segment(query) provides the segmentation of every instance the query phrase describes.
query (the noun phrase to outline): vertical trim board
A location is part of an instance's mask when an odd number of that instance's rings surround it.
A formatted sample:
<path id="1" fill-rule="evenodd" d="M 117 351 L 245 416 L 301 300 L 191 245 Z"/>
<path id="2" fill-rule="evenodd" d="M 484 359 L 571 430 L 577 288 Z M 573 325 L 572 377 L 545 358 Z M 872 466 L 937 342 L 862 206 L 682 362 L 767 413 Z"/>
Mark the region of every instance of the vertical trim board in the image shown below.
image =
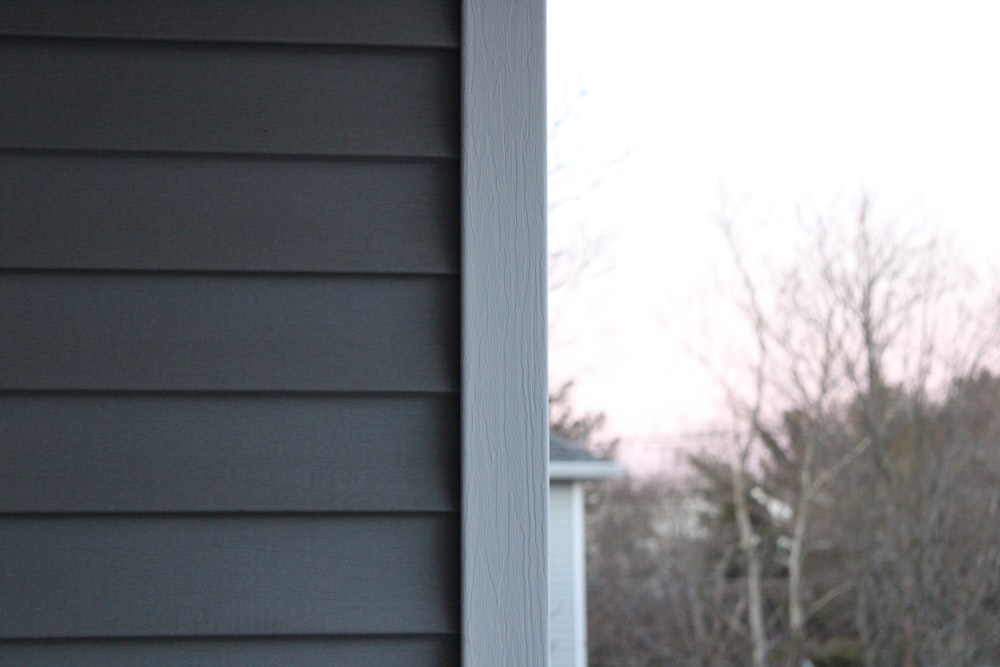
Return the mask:
<path id="1" fill-rule="evenodd" d="M 547 512 L 547 370 L 545 360 L 546 338 L 544 7 L 542 0 L 468 0 L 464 2 L 462 53 L 463 277 L 462 416 L 463 450 L 463 656 L 465 665 L 532 667 L 548 664 L 546 542 Z"/>
<path id="2" fill-rule="evenodd" d="M 587 607 L 586 584 L 586 547 L 585 538 L 586 532 L 584 487 L 582 482 L 573 482 L 571 486 L 572 534 L 572 550 L 573 562 L 571 567 L 573 580 L 573 625 L 574 631 L 572 651 L 574 660 L 573 667 L 587 667 L 587 632 L 586 611 Z"/>

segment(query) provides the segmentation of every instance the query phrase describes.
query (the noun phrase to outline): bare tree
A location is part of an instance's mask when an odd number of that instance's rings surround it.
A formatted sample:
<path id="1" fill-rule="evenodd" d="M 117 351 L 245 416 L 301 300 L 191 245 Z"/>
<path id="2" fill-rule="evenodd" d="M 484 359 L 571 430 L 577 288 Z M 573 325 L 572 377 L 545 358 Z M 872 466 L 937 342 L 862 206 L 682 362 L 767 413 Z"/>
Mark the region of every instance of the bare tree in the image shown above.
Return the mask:
<path id="1" fill-rule="evenodd" d="M 630 481 L 606 487 L 595 497 L 588 519 L 591 663 L 595 665 L 800 665 L 807 657 L 816 667 L 876 665 L 944 666 L 1000 663 L 1000 453 L 1000 381 L 995 374 L 998 302 L 982 307 L 964 287 L 962 268 L 939 242 L 875 221 L 866 201 L 847 215 L 823 220 L 801 219 L 804 241 L 786 261 L 753 262 L 734 215 L 721 221 L 737 286 L 733 301 L 747 332 L 740 349 L 742 366 L 715 367 L 734 422 L 722 449 L 692 457 L 692 478 Z"/>
<path id="2" fill-rule="evenodd" d="M 829 252 L 822 265 L 825 290 L 834 295 L 848 325 L 841 364 L 854 398 L 855 437 L 869 445 L 852 479 L 868 511 L 843 514 L 867 518 L 845 529 L 855 541 L 855 569 L 868 594 L 858 596 L 858 625 L 872 665 L 891 661 L 909 667 L 921 664 L 959 664 L 969 659 L 955 644 L 951 653 L 940 640 L 942 597 L 940 583 L 946 579 L 942 560 L 955 525 L 943 520 L 960 503 L 960 485 L 967 482 L 953 473 L 970 454 L 961 440 L 943 441 L 937 429 L 936 405 L 942 401 L 947 379 L 969 377 L 996 351 L 999 342 L 994 311 L 966 306 L 962 265 L 948 260 L 940 241 L 909 239 L 873 222 L 868 201 L 861 202 L 854 227 L 843 237 L 839 252 Z M 951 624 L 965 625 L 974 610 L 948 604 Z"/>
<path id="3" fill-rule="evenodd" d="M 714 552 L 715 543 L 704 535 L 697 522 L 699 508 L 688 491 L 674 479 L 655 477 L 627 478 L 602 486 L 600 501 L 588 517 L 588 565 L 590 666 L 602 667 L 678 665 L 695 667 L 745 664 L 744 656 L 752 643 L 739 616 L 747 606 L 745 586 L 731 579 L 728 572 L 736 559 L 735 551 L 724 546 L 721 555 Z"/>
<path id="4" fill-rule="evenodd" d="M 761 568 L 747 501 L 748 467 L 756 460 L 755 447 L 766 449 L 785 468 L 792 468 L 791 496 L 782 498 L 791 518 L 791 529 L 787 537 L 787 623 L 791 649 L 789 662 L 798 664 L 804 647 L 807 614 L 803 605 L 802 580 L 806 537 L 812 500 L 830 475 L 817 470 L 817 449 L 822 445 L 817 426 L 825 421 L 840 385 L 838 361 L 844 345 L 845 319 L 832 295 L 826 294 L 805 270 L 806 266 L 795 265 L 777 274 L 773 287 L 752 272 L 734 230 L 735 221 L 724 213 L 718 220 L 739 285 L 736 300 L 753 342 L 750 377 L 742 382 L 722 376 L 729 407 L 735 417 L 737 440 L 735 463 L 731 466 L 733 499 L 741 549 L 747 562 L 748 614 L 753 646 L 752 662 L 756 667 L 767 663 L 768 643 L 763 616 L 764 603 L 761 594 Z M 790 407 L 798 419 L 797 436 L 787 449 L 780 444 L 768 423 L 777 415 L 765 414 L 765 406 L 776 402 Z M 822 256 L 825 249 L 823 237 L 817 237 L 815 250 Z"/>
<path id="5" fill-rule="evenodd" d="M 588 97 L 585 89 L 581 87 L 566 93 L 561 101 L 552 111 L 547 137 L 549 162 L 548 179 L 549 264 L 548 281 L 550 294 L 561 295 L 571 291 L 587 278 L 603 270 L 604 250 L 608 240 L 603 233 L 596 232 L 588 222 L 589 215 L 582 204 L 589 195 L 597 191 L 628 157 L 629 152 L 626 147 L 611 155 L 603 155 L 596 158 L 580 153 L 580 146 L 587 144 L 578 140 Z"/>
<path id="6" fill-rule="evenodd" d="M 929 606 L 940 600 L 939 578 L 927 578 L 928 569 L 942 557 L 930 536 L 956 498 L 945 473 L 968 456 L 950 456 L 951 466 L 939 460 L 940 440 L 932 431 L 931 408 L 945 379 L 972 374 L 998 347 L 995 312 L 960 307 L 960 266 L 948 263 L 940 242 L 901 235 L 890 226 L 873 224 L 869 202 L 863 200 L 848 225 L 799 220 L 809 233 L 790 265 L 754 273 L 735 231 L 734 217 L 723 215 L 720 224 L 739 286 L 735 300 L 754 345 L 747 350 L 749 374 L 723 380 L 730 410 L 737 416 L 738 445 L 731 467 L 734 508 L 741 549 L 747 562 L 748 621 L 754 641 L 753 665 L 763 664 L 762 649 L 767 639 L 761 617 L 761 569 L 747 501 L 749 468 L 767 462 L 785 478 L 779 498 L 786 518 L 786 640 L 780 654 L 797 665 L 805 651 L 810 617 L 850 590 L 855 580 L 868 587 L 855 592 L 857 630 L 868 650 L 867 664 L 942 664 L 920 661 L 935 634 Z M 855 568 L 827 581 L 825 590 L 806 585 L 806 559 L 810 551 L 811 518 L 817 501 L 832 507 L 827 487 L 848 472 L 868 507 L 879 507 L 878 513 L 850 526 Z M 963 312 L 962 334 L 948 330 L 954 312 Z M 858 416 L 852 429 L 841 423 L 849 408 Z M 856 506 L 841 516 L 854 518 L 865 511 Z M 873 582 L 894 586 L 892 595 Z M 785 443 L 778 437 L 784 419 Z"/>
<path id="7" fill-rule="evenodd" d="M 735 428 L 736 462 L 731 467 L 733 501 L 736 521 L 739 532 L 739 546 L 746 561 L 747 573 L 746 578 L 750 634 L 752 642 L 752 667 L 766 667 L 768 642 L 764 621 L 763 600 L 761 589 L 761 566 L 757 551 L 757 536 L 754 531 L 748 506 L 747 472 L 751 458 L 764 403 L 769 359 L 769 345 L 768 326 L 752 276 L 736 250 L 731 226 L 724 220 L 721 225 L 733 254 L 735 264 L 745 295 L 744 313 L 755 335 L 756 353 L 753 371 L 753 390 L 749 400 L 741 399 L 737 390 L 732 386 L 726 387 L 730 407 L 737 422 L 744 422 L 744 428 Z"/>

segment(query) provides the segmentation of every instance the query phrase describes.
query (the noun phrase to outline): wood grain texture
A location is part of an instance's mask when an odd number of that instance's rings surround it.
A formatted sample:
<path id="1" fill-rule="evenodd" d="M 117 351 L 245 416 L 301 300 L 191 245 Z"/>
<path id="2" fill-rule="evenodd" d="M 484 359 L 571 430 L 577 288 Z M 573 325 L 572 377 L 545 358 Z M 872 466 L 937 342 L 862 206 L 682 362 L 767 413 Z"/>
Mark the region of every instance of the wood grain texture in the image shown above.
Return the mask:
<path id="1" fill-rule="evenodd" d="M 0 148 L 65 149 L 266 154 L 456 157 L 458 147 L 457 115 L 458 59 L 452 51 L 330 49 L 302 47 L 5 39 L 0 40 L 0 90 Z"/>
<path id="2" fill-rule="evenodd" d="M 366 278 L 358 277 L 244 276 L 169 274 L 93 274 L 30 272 L 0 274 L 0 389 L 18 390 L 441 391 L 457 391 L 458 299 L 456 280 L 446 277 Z"/>
<path id="3" fill-rule="evenodd" d="M 0 638 L 31 638 L 282 635 L 295 636 L 346 634 L 358 635 L 456 632 L 458 625 L 458 549 L 457 518 L 450 514 L 421 517 L 376 516 L 176 517 L 65 517 L 0 518 L 0 558 L 4 575 L 0 595 Z"/>
<path id="4" fill-rule="evenodd" d="M 544 5 L 542 1 L 465 0 L 463 10 L 463 414 L 463 652 L 465 664 L 480 666 L 547 666 L 549 657 L 546 566 L 547 495 L 546 335 Z"/>
<path id="5" fill-rule="evenodd" d="M 456 273 L 458 268 L 458 171 L 456 163 L 334 162 L 116 155 L 0 153 L 0 199 L 4 207 L 0 229 L 0 268 L 220 270 L 243 271 Z"/>
<path id="6" fill-rule="evenodd" d="M 427 637 L 327 638 L 242 638 L 238 639 L 120 640 L 104 641 L 70 640 L 64 641 L 0 642 L 0 663 L 7 667 L 189 667 L 327 667 L 339 665 L 373 667 L 457 667 L 459 663 L 458 639 L 456 634 Z"/>
<path id="7" fill-rule="evenodd" d="M 455 0 L 277 0 L 174 0 L 168 3 L 157 0 L 135 0 L 125 3 L 114 0 L 5 0 L 0 6 L 0 35 L 116 38 L 133 39 L 403 46 L 456 47 L 458 43 L 458 6 Z"/>
<path id="8" fill-rule="evenodd" d="M 156 395 L 0 395 L 0 513 L 173 512 L 203 512 L 458 511 L 459 486 L 458 399 L 454 396 L 271 396 L 217 395 L 170 396 Z"/>

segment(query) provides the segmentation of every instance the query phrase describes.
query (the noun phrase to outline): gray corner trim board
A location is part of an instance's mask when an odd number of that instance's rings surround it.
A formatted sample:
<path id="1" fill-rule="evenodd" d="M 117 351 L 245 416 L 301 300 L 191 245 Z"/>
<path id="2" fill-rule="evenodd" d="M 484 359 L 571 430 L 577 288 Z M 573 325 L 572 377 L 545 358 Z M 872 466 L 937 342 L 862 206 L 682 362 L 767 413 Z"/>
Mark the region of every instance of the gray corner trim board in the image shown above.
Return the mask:
<path id="1" fill-rule="evenodd" d="M 547 486 L 545 177 L 544 1 L 540 0 L 465 0 L 463 9 L 462 148 L 463 228 L 462 335 L 463 542 L 462 633 L 464 665 L 473 666 L 516 665 L 526 667 L 547 665 L 548 656 L 546 552 Z"/>

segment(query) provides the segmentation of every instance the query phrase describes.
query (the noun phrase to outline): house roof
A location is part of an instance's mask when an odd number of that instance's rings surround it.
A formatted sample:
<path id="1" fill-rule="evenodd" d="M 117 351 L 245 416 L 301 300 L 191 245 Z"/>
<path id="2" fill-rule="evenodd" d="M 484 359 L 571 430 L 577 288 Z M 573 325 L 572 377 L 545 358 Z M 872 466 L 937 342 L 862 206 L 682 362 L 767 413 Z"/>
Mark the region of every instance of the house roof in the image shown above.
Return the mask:
<path id="1" fill-rule="evenodd" d="M 620 476 L 626 473 L 624 467 L 611 461 L 595 456 L 573 441 L 554 432 L 550 432 L 549 439 L 549 481 L 581 481 L 607 479 Z"/>

